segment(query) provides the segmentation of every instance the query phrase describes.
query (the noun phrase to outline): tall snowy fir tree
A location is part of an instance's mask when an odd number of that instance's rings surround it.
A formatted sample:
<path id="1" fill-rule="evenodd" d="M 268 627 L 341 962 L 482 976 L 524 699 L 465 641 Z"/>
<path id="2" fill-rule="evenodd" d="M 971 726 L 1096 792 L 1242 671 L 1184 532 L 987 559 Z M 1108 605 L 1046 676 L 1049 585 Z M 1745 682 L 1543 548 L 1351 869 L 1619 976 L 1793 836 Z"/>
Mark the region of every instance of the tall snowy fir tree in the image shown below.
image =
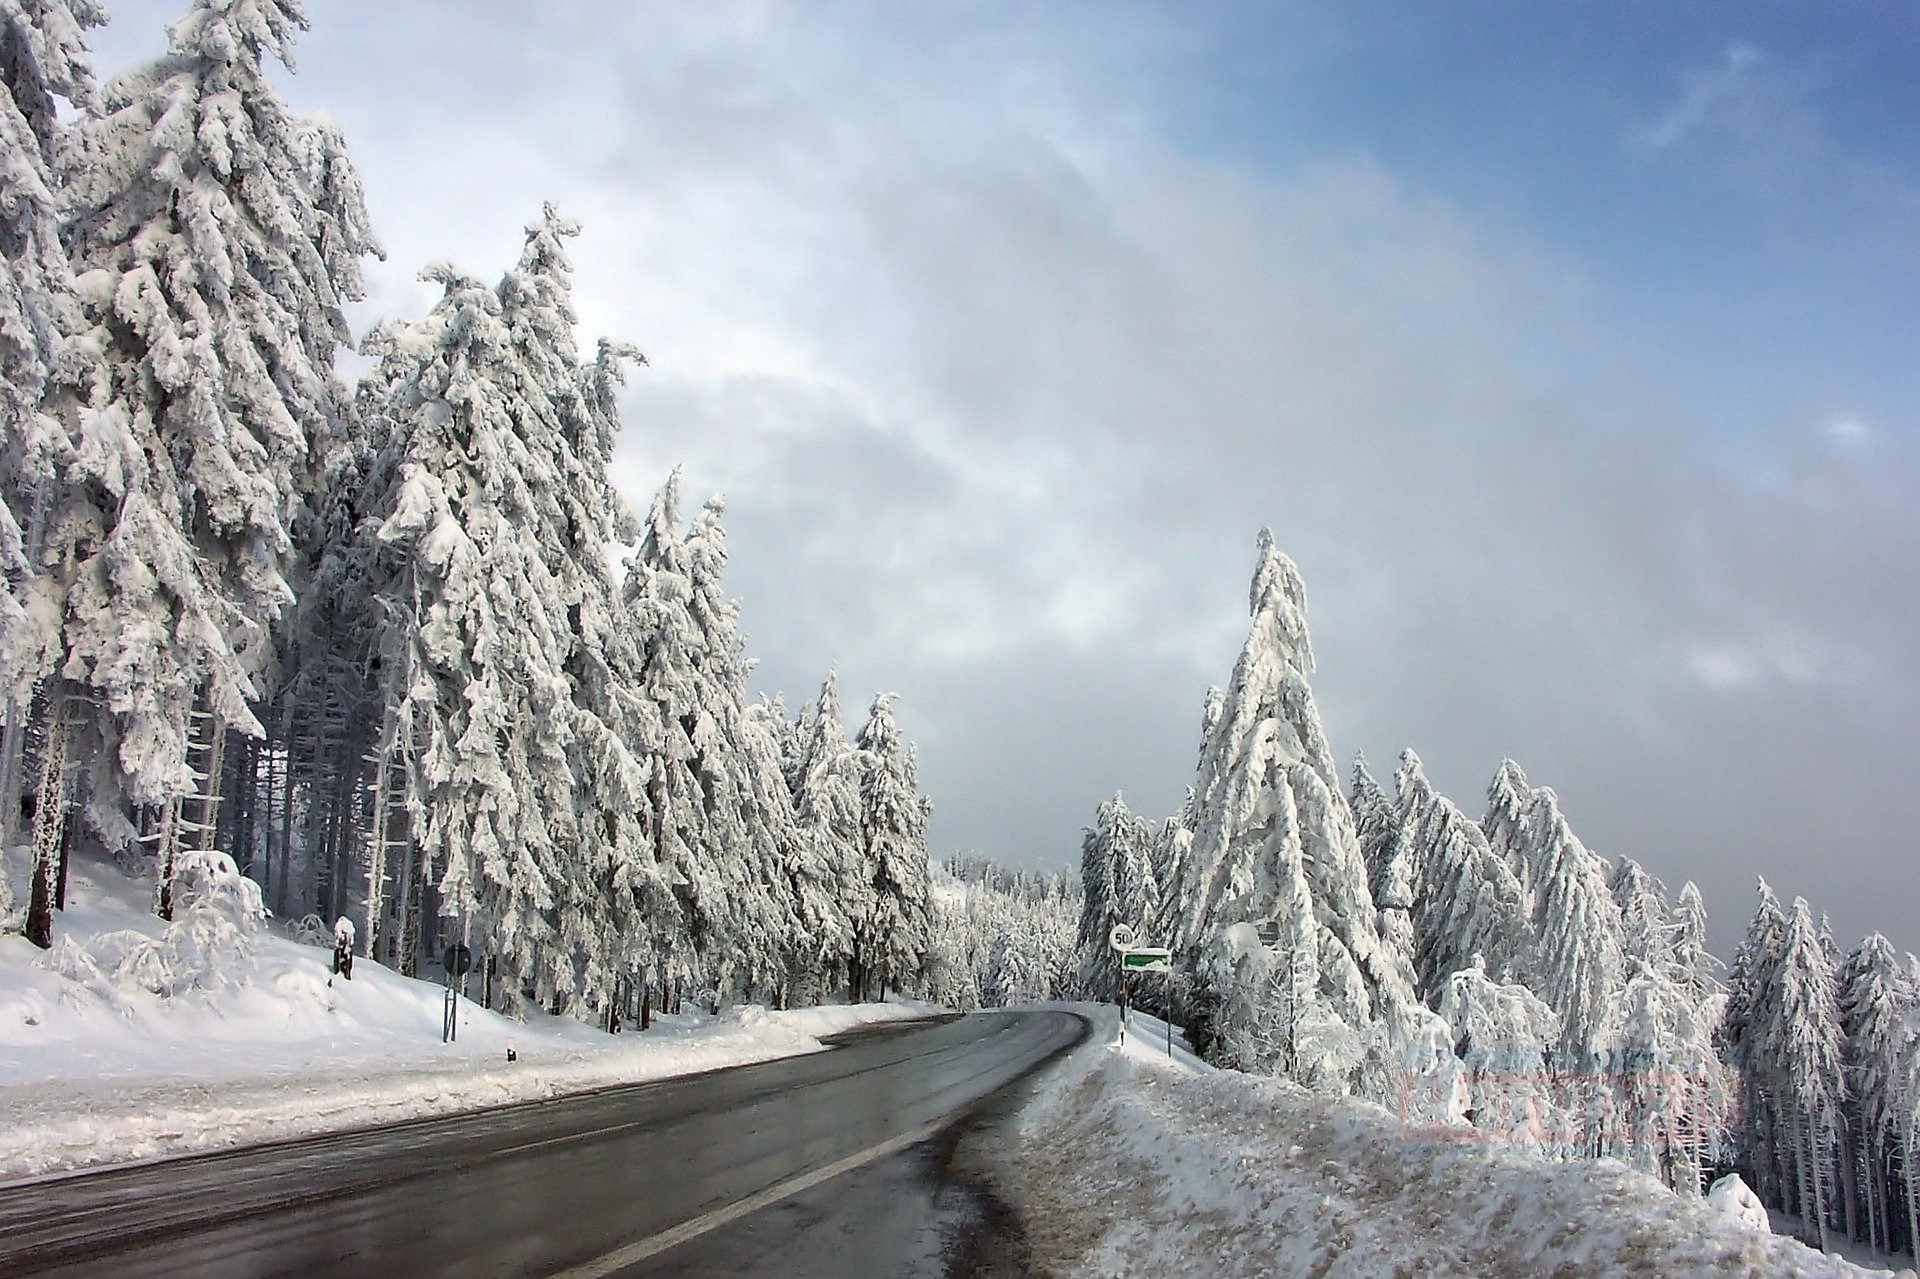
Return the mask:
<path id="1" fill-rule="evenodd" d="M 850 931 L 836 896 L 837 884 L 829 846 L 815 829 L 800 821 L 784 773 L 781 744 L 788 729 L 783 708 L 778 702 L 758 701 L 747 707 L 742 720 L 742 757 L 754 810 L 748 826 L 765 831 L 777 858 L 778 891 L 791 913 L 782 945 L 779 1002 L 787 1005 L 820 1001 L 833 984 L 836 966 L 851 947 Z"/>
<path id="2" fill-rule="evenodd" d="M 781 790 L 777 766 L 756 777 L 745 766 L 747 664 L 737 629 L 738 605 L 723 593 L 722 578 L 727 560 L 720 498 L 714 497 L 698 513 L 686 538 L 688 606 L 698 636 L 694 665 L 700 714 L 691 734 L 712 843 L 710 856 L 730 910 L 728 946 L 709 958 L 708 971 L 724 997 L 767 997 L 784 989 L 789 956 L 797 930 L 786 849 L 793 836 L 793 809 Z"/>
<path id="3" fill-rule="evenodd" d="M 87 397 L 104 408 L 97 429 L 106 451 L 125 459 L 122 433 L 138 443 L 144 466 L 120 468 L 105 526 L 73 537 L 93 552 L 78 568 L 69 606 L 67 674 L 85 687 L 95 707 L 93 751 L 118 767 L 94 773 L 96 824 L 111 841 L 130 833 L 124 822 L 99 818 L 116 799 L 141 808 L 140 825 L 159 851 L 158 907 L 168 914 L 176 851 L 211 849 L 227 732 L 262 736 L 252 702 L 268 689 L 272 626 L 292 598 L 293 530 L 317 481 L 346 402 L 332 365 L 347 334 L 341 306 L 360 292 L 358 257 L 376 247 L 345 231 L 365 222 L 326 205 L 358 185 L 336 179 L 316 189 L 315 133 L 290 113 L 266 79 L 267 60 L 289 61 L 290 40 L 306 19 L 292 0 L 201 0 L 170 28 L 167 55 L 110 83 L 100 116 L 83 119 L 62 141 L 62 163 L 72 204 L 68 238 L 100 363 Z"/>
<path id="4" fill-rule="evenodd" d="M 1395 784 L 1412 867 L 1416 967 L 1422 995 L 1436 1005 L 1451 973 L 1472 965 L 1476 954 L 1494 979 L 1505 983 L 1522 976 L 1530 932 L 1519 882 L 1505 861 L 1494 854 L 1478 826 L 1432 786 L 1416 753 L 1404 751 Z"/>
<path id="5" fill-rule="evenodd" d="M 1623 858 L 1615 871 L 1610 889 L 1618 912 L 1622 976 L 1617 997 L 1617 1054 L 1624 1091 L 1627 1140 L 1624 1156 L 1686 1193 L 1698 1193 L 1705 1164 L 1717 1151 L 1727 1103 L 1726 1086 L 1712 1043 L 1718 1008 L 1700 984 L 1712 979 L 1682 963 L 1676 948 L 1677 928 L 1669 922 L 1664 887 L 1633 859 Z"/>
<path id="6" fill-rule="evenodd" d="M 1413 998 L 1411 972 L 1382 939 L 1354 826 L 1306 679 L 1312 667 L 1300 576 L 1263 529 L 1250 597 L 1253 626 L 1216 712 L 1210 702 L 1193 803 L 1193 842 L 1172 892 L 1180 903 L 1172 941 L 1199 982 L 1195 1009 L 1219 1008 L 1242 1043 L 1260 1042 L 1273 1004 L 1284 1003 L 1288 1027 L 1308 1022 L 1342 1032 L 1318 1034 L 1314 1074 L 1324 1082 L 1378 1092 L 1387 1087 L 1393 1061 L 1426 1035 L 1432 1022 Z M 1262 1069 L 1280 1067 L 1280 1056 L 1267 1049 Z"/>
<path id="7" fill-rule="evenodd" d="M 1543 789 L 1531 796 L 1536 837 L 1527 854 L 1529 862 L 1540 868 L 1533 928 L 1538 950 L 1532 962 L 1536 989 L 1563 1019 L 1559 1058 L 1570 1068 L 1592 1070 L 1604 1062 L 1618 1027 L 1620 990 L 1624 977 L 1624 948 L 1619 910 L 1607 884 L 1605 864 L 1573 834 L 1552 791 Z"/>
<path id="8" fill-rule="evenodd" d="M 862 828 L 861 774 L 857 757 L 846 738 L 838 700 L 837 677 L 831 672 L 791 733 L 787 780 L 793 796 L 796 821 L 815 843 L 828 877 L 828 896 L 835 905 L 836 933 L 824 938 L 819 960 L 823 983 L 847 981 L 850 991 L 854 983 L 853 965 L 858 923 L 872 914 L 873 884 L 866 870 Z"/>
<path id="9" fill-rule="evenodd" d="M 1093 825 L 1085 831 L 1082 846 L 1081 876 L 1084 895 L 1078 930 L 1081 982 L 1091 998 L 1112 999 L 1116 993 L 1117 956 L 1109 943 L 1113 927 L 1122 923 L 1134 929 L 1141 945 L 1154 944 L 1151 936 L 1159 903 L 1154 881 L 1151 844 L 1154 836 L 1145 821 L 1130 811 L 1118 793 L 1097 808 Z"/>
<path id="10" fill-rule="evenodd" d="M 1863 1233 L 1853 1232 L 1876 1248 L 1892 1251 L 1894 1236 L 1889 1154 L 1898 1148 L 1899 1091 L 1898 1066 L 1903 1037 L 1915 1012 L 1914 991 L 1906 984 L 1895 950 L 1883 935 L 1870 934 L 1847 958 L 1838 975 L 1838 1009 L 1845 1064 L 1845 1097 L 1847 1128 L 1855 1148 L 1849 1154 L 1862 1175 L 1859 1182 Z"/>
<path id="11" fill-rule="evenodd" d="M 1363 756 L 1356 754 L 1352 773 L 1350 799 L 1363 860 L 1368 869 L 1369 887 L 1378 913 L 1381 936 L 1409 971 L 1413 971 L 1416 949 L 1412 912 L 1414 904 L 1410 853 L 1399 807 L 1369 771 Z"/>
<path id="12" fill-rule="evenodd" d="M 446 289 L 435 309 L 417 325 L 386 327 L 369 340 L 384 390 L 380 410 L 401 463 L 392 486 L 374 505 L 380 538 L 392 551 L 379 591 L 388 620 L 380 645 L 380 669 L 390 684 L 385 703 L 409 740 L 417 856 L 436 871 L 442 911 L 504 966 L 506 1003 L 515 1008 L 525 987 L 544 1003 L 571 993 L 575 975 L 557 926 L 572 803 L 569 747 L 573 710 L 565 669 L 567 619 L 539 544 L 541 521 L 536 489 L 553 484 L 556 469 L 515 390 L 521 372 L 495 290 L 444 266 L 426 273 Z"/>
<path id="13" fill-rule="evenodd" d="M 580 228 L 549 205 L 528 229 L 521 259 L 499 286 L 501 313 L 519 373 L 516 388 L 529 446 L 550 460 L 556 482 L 549 491 L 537 491 L 541 555 L 552 576 L 556 637 L 565 648 L 560 664 L 570 695 L 569 756 L 572 766 L 570 806 L 555 813 L 567 865 L 559 868 L 559 946 L 580 967 L 579 989 L 588 1002 L 600 1004 L 635 982 L 636 913 L 652 917 L 661 913 L 661 886 L 634 816 L 644 800 L 642 770 L 626 744 L 637 709 L 626 683 L 637 665 L 610 564 L 614 545 L 636 541 L 639 527 L 612 483 L 609 470 L 620 425 L 614 399 L 628 361 L 644 359 L 635 349 L 603 341 L 592 364 L 583 366 L 576 341 L 571 268 L 564 245 Z"/>
<path id="14" fill-rule="evenodd" d="M 1539 885 L 1549 868 L 1535 864 L 1534 859 L 1543 841 L 1534 827 L 1534 815 L 1537 810 L 1534 792 L 1520 766 L 1512 759 L 1503 761 L 1489 787 L 1487 811 L 1479 823 L 1493 852 L 1504 860 L 1518 881 L 1527 912 L 1532 914 Z"/>
<path id="15" fill-rule="evenodd" d="M 924 835 L 930 807 L 919 791 L 914 748 L 902 738 L 892 712 L 893 694 L 878 695 L 856 741 L 862 818 L 862 846 L 873 889 L 870 912 L 856 920 L 856 986 L 871 994 L 909 989 L 918 979 L 924 965 L 928 933 L 928 866 Z"/>
<path id="16" fill-rule="evenodd" d="M 1522 984 L 1495 982 L 1479 961 L 1450 974 L 1438 1011 L 1448 1028 L 1453 1048 L 1460 1061 L 1468 1096 L 1468 1115 L 1473 1125 L 1512 1142 L 1542 1143 L 1556 1124 L 1556 1098 L 1548 1084 L 1547 1059 L 1558 1036 L 1559 1020 L 1554 1011 Z"/>
<path id="17" fill-rule="evenodd" d="M 1776 1020 L 1769 1038 L 1777 1053 L 1772 1065 L 1778 1081 L 1775 1094 L 1786 1115 L 1799 1209 L 1817 1235 L 1823 1251 L 1829 1246 L 1829 1215 L 1834 1195 L 1832 1155 L 1840 1123 L 1842 1088 L 1840 1027 L 1832 965 L 1805 899 L 1796 897 L 1788 917 L 1776 979 L 1777 998 L 1767 1005 Z"/>
<path id="18" fill-rule="evenodd" d="M 730 832 L 713 830 L 701 786 L 702 743 L 695 740 L 702 727 L 700 655 L 701 629 L 692 612 L 692 588 L 685 540 L 680 528 L 680 477 L 676 470 L 656 496 L 645 520 L 642 544 L 628 563 L 623 600 L 640 659 L 636 691 L 643 704 L 633 747 L 645 775 L 644 823 L 654 860 L 671 889 L 677 907 L 671 929 L 656 939 L 654 965 L 669 1003 L 674 1004 L 705 976 L 705 958 L 729 942 L 732 910 L 714 863 L 717 841 Z"/>
<path id="19" fill-rule="evenodd" d="M 1920 1011 L 1910 1011 L 1903 1024 L 1892 1069 L 1893 1125 L 1900 1166 L 1900 1185 L 1906 1205 L 1907 1252 L 1920 1257 Z M 1906 956 L 1904 986 L 1910 1008 L 1920 1005 L 1920 960 L 1910 953 Z"/>
<path id="20" fill-rule="evenodd" d="M 57 550 L 77 509 L 90 504 L 79 452 L 79 414 L 73 389 L 85 382 L 86 348 L 72 339 L 83 328 L 73 276 L 60 233 L 65 199 L 53 169 L 59 131 L 58 100 L 90 110 L 94 96 L 83 32 L 105 18 L 92 0 L 0 0 L 0 233 L 0 714 L 0 920 L 11 920 L 15 907 L 7 854 L 20 834 L 30 835 L 29 901 L 20 926 L 35 945 L 49 947 L 68 788 L 68 693 L 57 671 L 62 661 L 61 625 L 73 558 Z M 26 777 L 29 734 L 40 737 L 38 778 Z M 29 789 L 35 818 L 22 822 L 20 796 Z"/>
<path id="21" fill-rule="evenodd" d="M 1724 1005 L 1725 991 L 1715 973 L 1721 964 L 1707 949 L 1708 916 L 1699 887 L 1692 881 L 1686 882 L 1676 900 L 1673 914 L 1674 933 L 1672 934 L 1675 962 L 1682 981 L 1691 997 L 1702 1004 L 1704 1010 L 1709 1012 L 1717 1025 Z M 1704 1009 L 1707 1000 L 1715 1001 L 1711 1009 Z"/>
<path id="22" fill-rule="evenodd" d="M 1740 1112 L 1744 1123 L 1735 1135 L 1743 1162 L 1755 1176 L 1755 1188 L 1765 1200 L 1777 1204 L 1785 1202 L 1776 1159 L 1788 1153 L 1777 1148 L 1781 1140 L 1773 1075 L 1777 1052 L 1775 1011 L 1778 1001 L 1779 972 L 1783 957 L 1786 917 L 1778 897 L 1763 878 L 1758 883 L 1759 901 L 1731 965 L 1720 1033 L 1723 1054 L 1740 1076 Z"/>

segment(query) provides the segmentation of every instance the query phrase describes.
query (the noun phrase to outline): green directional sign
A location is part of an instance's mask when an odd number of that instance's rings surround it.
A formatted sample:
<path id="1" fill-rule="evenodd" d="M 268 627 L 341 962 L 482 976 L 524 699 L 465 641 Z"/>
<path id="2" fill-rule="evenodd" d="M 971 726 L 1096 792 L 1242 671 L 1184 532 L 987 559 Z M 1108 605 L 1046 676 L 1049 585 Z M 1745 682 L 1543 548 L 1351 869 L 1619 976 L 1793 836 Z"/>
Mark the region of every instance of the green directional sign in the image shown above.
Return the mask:
<path id="1" fill-rule="evenodd" d="M 1154 947 L 1140 947 L 1125 950 L 1122 955 L 1122 966 L 1124 971 L 1170 971 L 1171 967 L 1169 949 Z"/>

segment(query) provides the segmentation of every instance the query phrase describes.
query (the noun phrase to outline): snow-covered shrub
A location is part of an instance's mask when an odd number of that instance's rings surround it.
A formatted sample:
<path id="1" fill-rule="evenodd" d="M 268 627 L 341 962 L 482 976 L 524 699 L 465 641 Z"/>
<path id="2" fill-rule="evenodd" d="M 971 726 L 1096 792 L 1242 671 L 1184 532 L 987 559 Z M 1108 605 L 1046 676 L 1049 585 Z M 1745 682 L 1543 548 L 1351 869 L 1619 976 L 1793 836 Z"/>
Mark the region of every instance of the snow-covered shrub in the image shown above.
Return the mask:
<path id="1" fill-rule="evenodd" d="M 241 873 L 229 855 L 215 852 L 191 852 L 180 855 L 174 885 L 175 917 L 162 938 L 170 989 L 157 993 L 170 994 L 190 989 L 223 989 L 244 984 L 249 978 L 265 913 L 258 885 Z"/>
<path id="2" fill-rule="evenodd" d="M 300 944 L 322 948 L 333 946 L 333 936 L 321 916 L 315 913 L 310 913 L 299 919 L 284 921 L 283 930 L 288 939 Z"/>
<path id="3" fill-rule="evenodd" d="M 218 852 L 186 851 L 179 855 L 173 889 L 175 917 L 158 938 L 129 929 L 98 935 L 85 950 L 63 938 L 41 963 L 117 1003 L 117 991 L 139 989 L 166 999 L 193 991 L 219 991 L 244 985 L 251 977 L 257 940 L 265 915 L 258 886 L 240 873 L 231 858 Z"/>

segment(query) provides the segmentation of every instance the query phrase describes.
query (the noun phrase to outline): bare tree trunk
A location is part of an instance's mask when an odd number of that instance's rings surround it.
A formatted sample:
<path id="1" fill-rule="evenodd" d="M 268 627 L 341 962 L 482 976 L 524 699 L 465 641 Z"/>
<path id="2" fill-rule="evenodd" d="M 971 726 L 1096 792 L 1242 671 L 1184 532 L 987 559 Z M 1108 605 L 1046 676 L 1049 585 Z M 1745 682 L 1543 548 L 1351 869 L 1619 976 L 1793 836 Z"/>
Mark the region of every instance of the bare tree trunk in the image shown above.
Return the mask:
<path id="1" fill-rule="evenodd" d="M 376 942 L 385 929 L 381 928 L 386 901 L 385 883 L 388 872 L 388 821 L 390 813 L 389 781 L 392 767 L 391 750 L 383 748 L 378 753 L 373 784 L 372 832 L 368 850 L 363 954 L 372 957 L 375 953 Z"/>
<path id="2" fill-rule="evenodd" d="M 1901 1151 L 1901 1179 L 1907 1183 L 1907 1249 L 1916 1262 L 1920 1262 L 1920 1208 L 1914 1207 L 1914 1116 L 1907 1115 L 1907 1148 Z"/>
<path id="3" fill-rule="evenodd" d="M 157 841 L 158 862 L 156 870 L 155 912 L 161 919 L 171 921 L 173 917 L 173 899 L 172 888 L 177 847 L 180 815 L 180 800 L 176 798 L 165 802 L 152 811 L 149 819 L 154 827 L 153 839 Z"/>
<path id="4" fill-rule="evenodd" d="M 276 910 L 283 918 L 290 914 L 293 900 L 291 877 L 291 856 L 295 798 L 293 743 L 295 734 L 290 718 L 282 730 L 280 781 L 280 811 Z"/>
<path id="5" fill-rule="evenodd" d="M 1859 1238 L 1856 1165 L 1857 1144 L 1852 1137 L 1851 1124 L 1843 1117 L 1838 1121 L 1835 1161 L 1838 1167 L 1842 1197 L 1842 1222 L 1847 1238 Z"/>
<path id="6" fill-rule="evenodd" d="M 13 844 L 20 819 L 20 788 L 25 758 L 27 730 L 35 704 L 41 699 L 41 690 L 36 687 L 25 705 L 6 707 L 4 728 L 0 730 L 0 853 Z M 33 496 L 22 549 L 27 563 L 26 575 L 31 575 L 42 551 L 47 520 L 47 496 L 37 485 Z"/>
<path id="7" fill-rule="evenodd" d="M 400 972 L 409 977 L 417 975 L 418 958 L 420 942 L 422 904 L 426 879 L 425 856 L 420 846 L 415 845 L 410 854 L 409 883 L 400 930 Z"/>
<path id="8" fill-rule="evenodd" d="M 1830 1251 L 1830 1241 L 1827 1217 L 1824 1185 L 1826 1178 L 1820 1142 L 1820 1124 L 1809 1116 L 1805 1125 L 1809 1168 L 1811 1179 L 1814 1220 L 1817 1224 L 1819 1246 L 1823 1252 Z"/>
<path id="9" fill-rule="evenodd" d="M 30 698 L 25 706 L 7 706 L 4 729 L 0 731 L 0 851 L 15 843 L 16 824 L 21 818 L 20 776 L 23 770 L 27 727 L 36 698 Z"/>
<path id="10" fill-rule="evenodd" d="M 327 841 L 327 853 L 331 866 L 332 898 L 329 915 L 335 920 L 345 917 L 348 912 L 351 851 L 355 843 L 351 836 L 353 823 L 353 810 L 350 777 L 338 775 L 331 781 Z"/>
<path id="11" fill-rule="evenodd" d="M 44 949 L 51 947 L 53 938 L 52 915 L 56 896 L 67 811 L 67 752 L 69 729 L 65 690 L 57 689 L 49 699 L 46 740 L 43 746 L 36 798 L 32 870 L 25 930 L 27 940 Z"/>
<path id="12" fill-rule="evenodd" d="M 69 869 L 76 828 L 79 823 L 79 805 L 75 803 L 73 811 L 63 823 L 57 870 L 54 905 L 56 909 L 62 911 L 66 909 L 67 890 Z"/>

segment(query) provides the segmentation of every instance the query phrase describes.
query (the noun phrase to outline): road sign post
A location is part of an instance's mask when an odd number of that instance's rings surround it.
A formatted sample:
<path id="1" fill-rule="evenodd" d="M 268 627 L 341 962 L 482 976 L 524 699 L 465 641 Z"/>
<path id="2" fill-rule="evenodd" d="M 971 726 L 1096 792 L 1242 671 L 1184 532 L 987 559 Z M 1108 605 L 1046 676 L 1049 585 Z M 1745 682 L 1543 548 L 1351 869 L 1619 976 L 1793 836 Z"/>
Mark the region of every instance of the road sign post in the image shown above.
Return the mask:
<path id="1" fill-rule="evenodd" d="M 443 1042 L 454 1042 L 457 1038 L 458 1004 L 460 987 L 464 985 L 464 977 L 470 971 L 472 963 L 471 950 L 465 945 L 457 942 L 447 946 L 442 955 L 442 963 L 446 973 L 447 981 L 443 1009 Z"/>
<path id="2" fill-rule="evenodd" d="M 1121 1012 L 1119 1042 L 1124 1044 L 1130 1005 L 1130 987 L 1132 974 L 1139 972 L 1160 972 L 1168 974 L 1169 996 L 1171 992 L 1172 967 L 1170 949 L 1138 945 L 1133 927 L 1117 923 L 1110 931 L 1109 944 L 1119 955 L 1121 969 L 1119 993 L 1119 1003 Z M 1170 996 L 1165 1011 L 1167 1015 L 1168 1055 L 1172 1056 L 1171 1001 Z"/>

